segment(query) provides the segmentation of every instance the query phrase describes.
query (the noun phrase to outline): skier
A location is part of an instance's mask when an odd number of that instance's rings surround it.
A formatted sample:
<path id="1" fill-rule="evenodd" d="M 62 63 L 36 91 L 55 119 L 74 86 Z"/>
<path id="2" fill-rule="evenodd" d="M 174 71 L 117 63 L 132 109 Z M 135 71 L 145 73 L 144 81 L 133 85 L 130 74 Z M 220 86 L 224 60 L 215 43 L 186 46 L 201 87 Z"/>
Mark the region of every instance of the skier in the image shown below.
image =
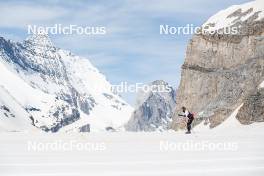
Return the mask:
<path id="1" fill-rule="evenodd" d="M 183 106 L 182 108 L 182 112 L 184 113 L 180 114 L 177 115 L 181 116 L 186 117 L 188 118 L 187 125 L 187 130 L 186 134 L 190 134 L 191 132 L 191 125 L 194 119 L 194 115 L 187 110 L 186 107 Z"/>

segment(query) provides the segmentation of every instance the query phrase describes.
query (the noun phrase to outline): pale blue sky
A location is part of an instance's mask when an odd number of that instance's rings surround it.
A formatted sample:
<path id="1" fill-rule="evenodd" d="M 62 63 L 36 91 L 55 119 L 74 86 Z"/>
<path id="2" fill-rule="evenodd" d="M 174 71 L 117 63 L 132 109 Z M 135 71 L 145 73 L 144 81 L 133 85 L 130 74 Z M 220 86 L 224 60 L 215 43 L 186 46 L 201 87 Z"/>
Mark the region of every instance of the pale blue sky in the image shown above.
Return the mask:
<path id="1" fill-rule="evenodd" d="M 83 26 L 106 26 L 107 34 L 100 36 L 70 35 L 52 35 L 50 36 L 54 44 L 60 48 L 67 49 L 78 55 L 87 57 L 108 79 L 113 84 L 118 84 L 123 81 L 130 83 L 148 83 L 158 79 L 162 79 L 168 82 L 175 87 L 179 84 L 181 67 L 184 60 L 185 50 L 186 46 L 192 35 L 159 35 L 159 25 L 166 24 L 173 26 L 184 26 L 187 24 L 192 24 L 199 26 L 211 16 L 220 10 L 226 8 L 231 5 L 247 2 L 249 0 L 141 0 L 110 0 L 84 1 L 70 0 L 66 1 L 62 0 L 41 0 L 31 1 L 12 0 L 8 1 L 0 1 L 0 36 L 17 41 L 23 41 L 27 36 L 27 24 L 50 26 L 57 24 L 67 25 L 71 24 Z M 132 106 L 135 98 L 135 94 L 123 94 L 123 96 Z"/>

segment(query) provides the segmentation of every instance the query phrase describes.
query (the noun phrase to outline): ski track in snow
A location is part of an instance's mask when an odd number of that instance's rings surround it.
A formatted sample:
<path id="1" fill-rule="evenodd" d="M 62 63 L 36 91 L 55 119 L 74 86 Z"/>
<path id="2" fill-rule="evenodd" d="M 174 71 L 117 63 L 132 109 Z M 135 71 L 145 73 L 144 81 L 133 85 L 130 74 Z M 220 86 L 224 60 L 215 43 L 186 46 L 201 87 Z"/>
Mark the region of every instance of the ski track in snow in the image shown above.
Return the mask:
<path id="1" fill-rule="evenodd" d="M 153 175 L 158 176 L 187 175 L 225 175 L 229 176 L 236 174 L 240 176 L 262 176 L 264 173 L 264 159 L 263 124 L 256 124 L 256 125 L 241 127 L 235 130 L 226 128 L 221 131 L 217 130 L 209 132 L 196 130 L 194 134 L 186 135 L 181 132 L 147 133 L 130 133 L 126 132 L 112 133 L 70 134 L 52 134 L 38 133 L 34 134 L 30 133 L 0 133 L 0 166 L 1 176 L 54 176 L 83 176 L 87 175 L 98 176 L 112 176 L 116 175 L 125 176 Z M 27 145 L 29 141 L 46 142 L 53 142 L 60 140 L 67 142 L 74 140 L 81 143 L 104 143 L 107 150 L 99 151 L 77 151 L 79 150 L 67 151 L 28 151 Z M 232 142 L 237 143 L 237 150 L 229 150 L 225 151 L 217 150 L 213 151 L 205 150 L 178 151 L 178 150 L 160 151 L 160 141 L 167 141 L 171 143 L 185 143 L 189 141 L 196 143 L 207 141 L 211 143 Z"/>

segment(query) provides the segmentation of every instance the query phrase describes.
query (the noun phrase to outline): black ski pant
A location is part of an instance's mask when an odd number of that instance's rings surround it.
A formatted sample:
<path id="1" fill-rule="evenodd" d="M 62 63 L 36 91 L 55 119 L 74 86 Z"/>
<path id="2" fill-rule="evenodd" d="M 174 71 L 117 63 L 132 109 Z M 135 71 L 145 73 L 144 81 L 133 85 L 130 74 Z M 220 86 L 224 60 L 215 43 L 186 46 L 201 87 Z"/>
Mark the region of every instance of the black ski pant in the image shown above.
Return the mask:
<path id="1" fill-rule="evenodd" d="M 191 130 L 191 125 L 193 121 L 194 118 L 192 117 L 190 118 L 188 118 L 187 127 L 187 131 L 190 132 Z"/>

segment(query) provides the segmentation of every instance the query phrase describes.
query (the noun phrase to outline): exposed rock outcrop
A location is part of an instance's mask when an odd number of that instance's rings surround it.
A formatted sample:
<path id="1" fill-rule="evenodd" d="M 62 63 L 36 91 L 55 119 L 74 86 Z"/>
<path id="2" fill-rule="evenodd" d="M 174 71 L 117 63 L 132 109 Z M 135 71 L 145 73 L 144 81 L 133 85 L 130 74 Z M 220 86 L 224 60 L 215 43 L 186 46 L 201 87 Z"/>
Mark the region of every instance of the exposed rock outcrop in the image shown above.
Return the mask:
<path id="1" fill-rule="evenodd" d="M 246 125 L 251 124 L 255 122 L 264 122 L 264 89 L 262 88 L 255 93 L 251 95 L 250 95 L 246 98 L 244 103 L 242 107 L 240 109 L 236 117 L 239 121 L 241 124 L 245 124 Z"/>

